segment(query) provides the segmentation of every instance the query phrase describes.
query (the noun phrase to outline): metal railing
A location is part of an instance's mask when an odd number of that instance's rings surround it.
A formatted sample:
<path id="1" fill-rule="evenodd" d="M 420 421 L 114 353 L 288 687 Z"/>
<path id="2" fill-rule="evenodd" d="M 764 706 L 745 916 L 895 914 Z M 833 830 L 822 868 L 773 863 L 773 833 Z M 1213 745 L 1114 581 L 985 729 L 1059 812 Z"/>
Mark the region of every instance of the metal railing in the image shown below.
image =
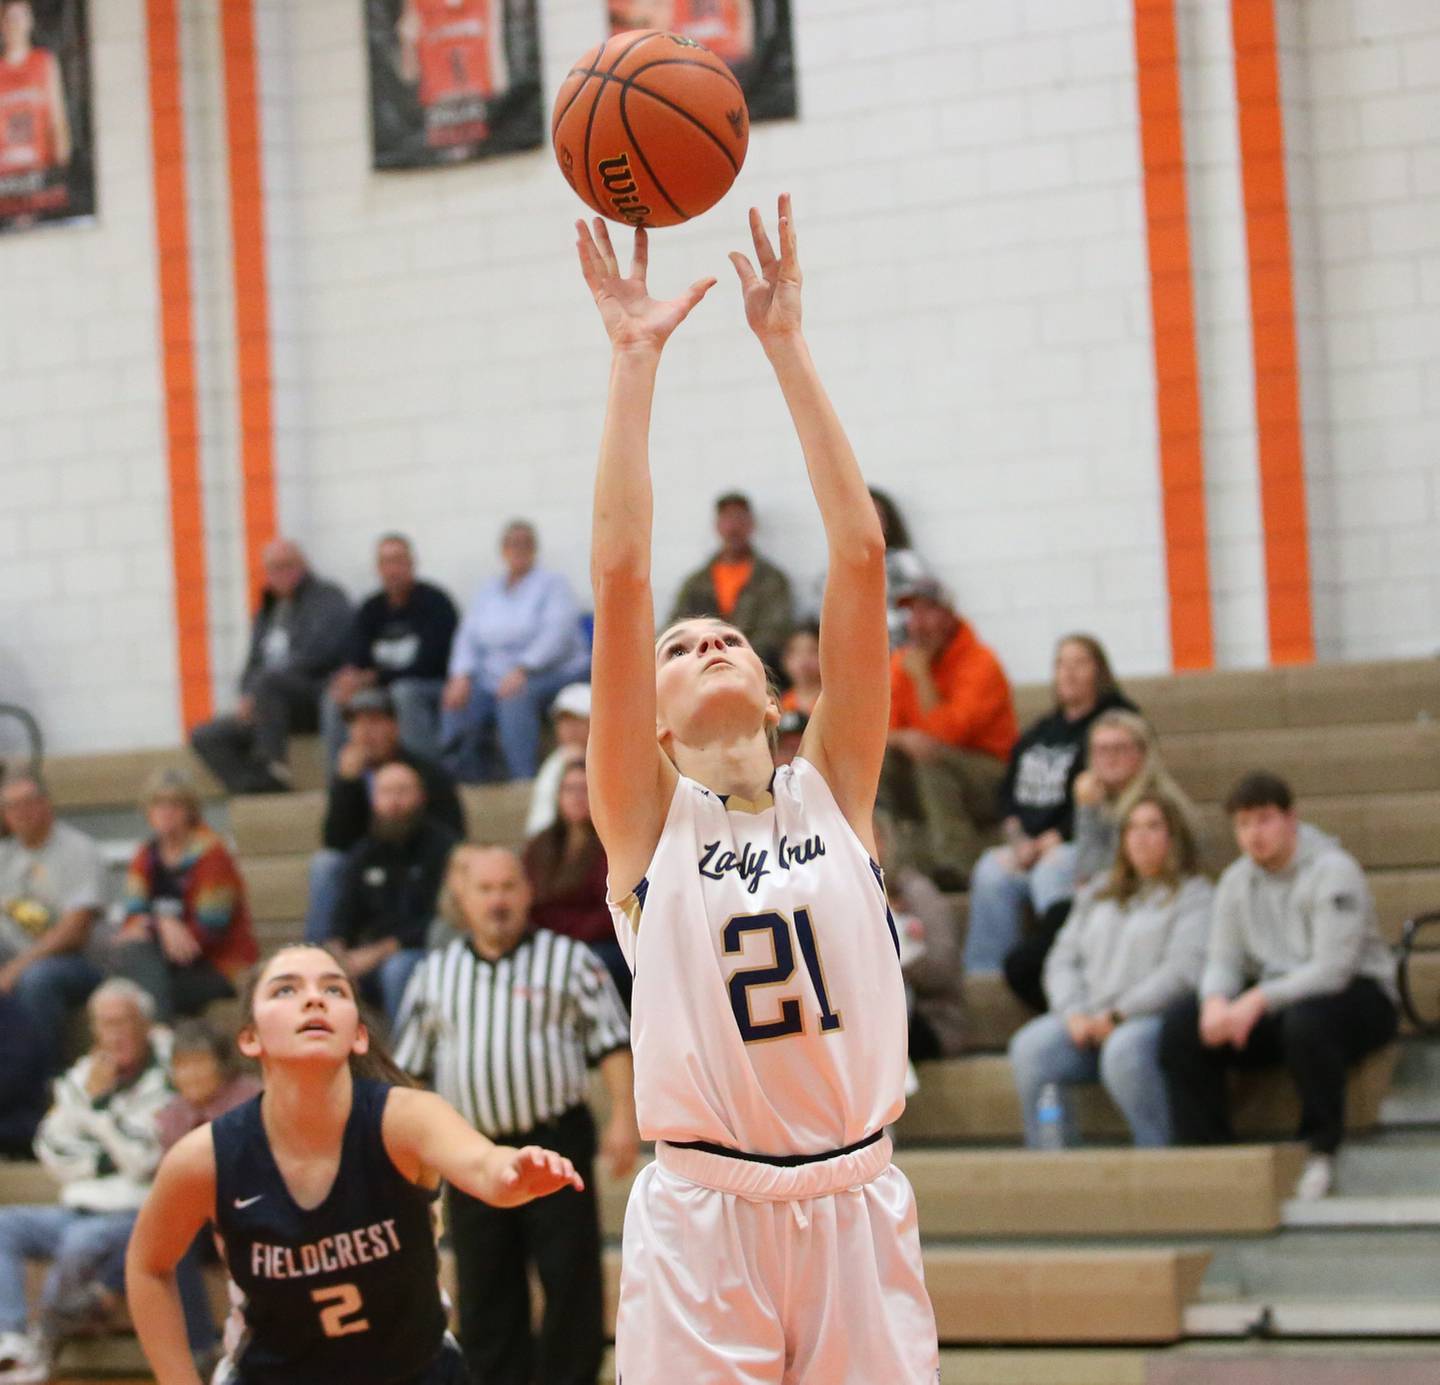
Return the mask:
<path id="1" fill-rule="evenodd" d="M 24 769 L 38 774 L 42 764 L 44 751 L 42 734 L 39 725 L 29 711 L 18 704 L 0 703 L 0 724 L 7 722 L 17 722 L 29 748 L 25 759 L 18 759 L 0 749 L 0 777 L 7 771 Z"/>
<path id="2" fill-rule="evenodd" d="M 1410 962 L 1418 954 L 1440 953 L 1440 911 L 1433 911 L 1416 916 L 1405 923 L 1399 948 L 1398 983 L 1402 1006 L 1406 1016 L 1418 1032 L 1429 1034 L 1440 1034 L 1440 996 L 1431 997 L 1430 1018 L 1426 1017 L 1417 1003 L 1412 982 Z"/>

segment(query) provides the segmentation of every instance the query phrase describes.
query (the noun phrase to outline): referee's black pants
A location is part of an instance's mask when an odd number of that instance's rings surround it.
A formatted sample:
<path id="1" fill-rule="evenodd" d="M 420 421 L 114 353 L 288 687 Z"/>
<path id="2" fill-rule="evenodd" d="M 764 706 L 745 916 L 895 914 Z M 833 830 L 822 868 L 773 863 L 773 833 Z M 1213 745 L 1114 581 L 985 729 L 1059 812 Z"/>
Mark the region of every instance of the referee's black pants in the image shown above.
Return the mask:
<path id="1" fill-rule="evenodd" d="M 604 1350 L 600 1229 L 593 1177 L 597 1132 L 589 1109 L 580 1104 L 549 1124 L 499 1138 L 498 1144 L 545 1146 L 569 1158 L 587 1185 L 582 1193 L 570 1188 L 513 1209 L 498 1209 L 450 1188 L 448 1194 L 448 1224 L 457 1264 L 459 1329 L 466 1362 L 476 1385 L 595 1385 Z M 538 1343 L 532 1340 L 528 1265 L 535 1264 L 546 1300 Z"/>
<path id="2" fill-rule="evenodd" d="M 1159 1055 L 1169 1095 L 1175 1142 L 1181 1145 L 1203 1145 L 1229 1142 L 1233 1139 L 1225 1075 L 1229 1068 L 1252 1069 L 1284 1065 L 1294 1078 L 1302 1102 L 1299 1135 L 1316 1154 L 1334 1154 L 1344 1133 L 1347 1068 L 1362 1057 L 1394 1039 L 1399 1021 L 1395 1005 L 1375 981 L 1360 976 L 1339 993 L 1314 997 L 1261 1017 L 1243 1048 L 1206 1046 L 1199 1036 L 1199 999 L 1188 995 L 1164 1013 Z"/>

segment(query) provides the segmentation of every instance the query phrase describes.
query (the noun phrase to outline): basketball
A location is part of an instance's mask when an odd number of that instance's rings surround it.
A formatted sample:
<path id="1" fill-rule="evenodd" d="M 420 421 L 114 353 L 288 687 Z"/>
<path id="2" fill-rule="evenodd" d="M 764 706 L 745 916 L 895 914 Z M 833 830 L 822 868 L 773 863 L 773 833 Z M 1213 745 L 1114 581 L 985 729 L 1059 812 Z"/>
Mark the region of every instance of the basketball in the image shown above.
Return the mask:
<path id="1" fill-rule="evenodd" d="M 724 61 L 691 39 L 653 29 L 624 32 L 586 53 L 568 74 L 557 95 L 552 118 L 552 142 L 562 173 L 580 197 L 601 216 L 636 227 L 662 227 L 680 224 L 708 210 L 728 191 L 743 165 L 748 145 L 749 119 L 744 93 Z"/>

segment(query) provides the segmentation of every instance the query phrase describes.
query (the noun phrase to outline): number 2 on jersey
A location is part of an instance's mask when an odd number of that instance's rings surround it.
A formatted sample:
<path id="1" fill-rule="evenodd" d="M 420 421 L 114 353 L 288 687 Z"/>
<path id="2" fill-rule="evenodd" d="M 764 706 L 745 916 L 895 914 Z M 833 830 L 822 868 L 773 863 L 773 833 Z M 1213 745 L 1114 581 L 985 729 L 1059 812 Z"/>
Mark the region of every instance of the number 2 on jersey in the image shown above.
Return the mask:
<path id="1" fill-rule="evenodd" d="M 728 984 L 729 997 L 742 1039 L 746 1043 L 761 1042 L 804 1033 L 806 1028 L 800 996 L 785 996 L 779 1002 L 779 1018 L 766 1021 L 754 1020 L 750 989 L 788 983 L 796 971 L 795 950 L 796 943 L 820 1005 L 820 1032 L 831 1033 L 841 1029 L 842 1017 L 831 1008 L 814 931 L 808 908 L 796 909 L 793 920 L 776 910 L 730 918 L 721 934 L 726 955 L 743 952 L 745 935 L 752 933 L 769 933 L 774 956 L 773 965 L 739 969 L 731 975 Z"/>
<path id="2" fill-rule="evenodd" d="M 369 1330 L 370 1326 L 367 1318 L 355 1316 L 364 1311 L 362 1298 L 357 1286 L 352 1283 L 345 1283 L 312 1291 L 312 1300 L 318 1305 L 326 1305 L 319 1314 L 322 1329 L 327 1337 L 334 1338 Z"/>

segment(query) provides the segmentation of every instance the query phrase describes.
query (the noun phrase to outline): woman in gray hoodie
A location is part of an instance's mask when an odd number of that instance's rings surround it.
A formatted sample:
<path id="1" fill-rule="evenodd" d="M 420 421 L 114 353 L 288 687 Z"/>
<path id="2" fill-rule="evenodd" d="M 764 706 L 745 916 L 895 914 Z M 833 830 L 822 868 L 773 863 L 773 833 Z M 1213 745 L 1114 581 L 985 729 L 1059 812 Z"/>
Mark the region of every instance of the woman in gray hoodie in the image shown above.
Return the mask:
<path id="1" fill-rule="evenodd" d="M 1112 869 L 1082 890 L 1045 963 L 1044 984 L 1051 1011 L 1026 1024 L 1011 1040 L 1010 1057 L 1024 1117 L 1027 1146 L 1041 1145 L 1037 1107 L 1044 1087 L 1054 1083 L 1061 1093 L 1063 1143 L 1078 1143 L 1065 1090 L 1073 1084 L 1101 1081 L 1128 1121 L 1137 1147 L 1159 1147 L 1171 1142 L 1170 1112 L 1158 1056 L 1161 1017 L 1167 1005 L 1195 988 L 1203 968 L 1212 896 L 1211 883 L 1200 874 L 1195 840 L 1184 808 L 1163 791 L 1147 790 L 1130 805 L 1121 825 L 1120 849 Z"/>

